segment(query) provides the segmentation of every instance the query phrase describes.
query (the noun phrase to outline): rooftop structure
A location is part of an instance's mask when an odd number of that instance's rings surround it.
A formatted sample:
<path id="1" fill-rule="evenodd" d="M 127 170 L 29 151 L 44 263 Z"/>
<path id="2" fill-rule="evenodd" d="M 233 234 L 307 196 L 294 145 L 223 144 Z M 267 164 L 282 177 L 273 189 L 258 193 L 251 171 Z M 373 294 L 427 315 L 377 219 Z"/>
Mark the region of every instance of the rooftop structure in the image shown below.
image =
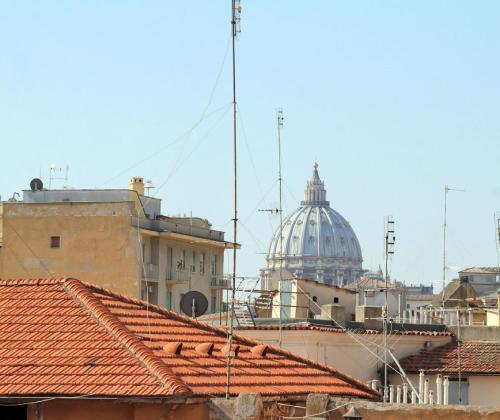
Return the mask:
<path id="1" fill-rule="evenodd" d="M 0 281 L 0 382 L 0 397 L 84 396 L 103 397 L 126 397 L 224 396 L 226 388 L 227 334 L 225 329 L 213 327 L 156 306 L 72 279 Z M 232 362 L 231 393 L 255 392 L 267 396 L 304 396 L 312 392 L 326 393 L 331 395 L 379 400 L 379 395 L 361 382 L 335 369 L 279 349 L 236 335 L 233 340 L 235 358 Z"/>
<path id="2" fill-rule="evenodd" d="M 357 237 L 347 220 L 336 211 L 330 207 L 330 202 L 326 200 L 326 192 L 323 181 L 319 177 L 317 164 L 315 162 L 312 178 L 307 184 L 304 196 L 304 200 L 300 202 L 300 207 L 284 218 L 281 237 L 279 227 L 271 240 L 266 260 L 266 267 L 261 270 L 261 276 L 264 287 L 268 289 L 276 289 L 279 278 L 279 270 L 281 265 L 283 278 L 291 277 L 306 278 L 330 284 L 340 285 L 347 284 L 359 278 L 362 272 L 362 252 Z"/>
<path id="3" fill-rule="evenodd" d="M 486 296 L 500 289 L 500 267 L 470 267 L 459 272 L 459 278 L 470 283 L 479 296 Z"/>

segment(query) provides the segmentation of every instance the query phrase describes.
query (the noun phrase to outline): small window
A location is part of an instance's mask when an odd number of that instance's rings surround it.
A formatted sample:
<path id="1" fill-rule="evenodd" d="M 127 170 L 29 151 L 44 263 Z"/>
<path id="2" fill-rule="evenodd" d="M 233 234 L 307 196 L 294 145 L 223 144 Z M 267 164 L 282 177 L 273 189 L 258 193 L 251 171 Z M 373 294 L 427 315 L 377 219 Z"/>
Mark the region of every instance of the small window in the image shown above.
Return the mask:
<path id="1" fill-rule="evenodd" d="M 312 302 L 317 302 L 317 297 L 315 296 L 313 296 L 312 300 L 314 301 Z"/>
<path id="2" fill-rule="evenodd" d="M 200 253 L 199 256 L 199 269 L 200 273 L 204 273 L 205 271 L 205 253 Z"/>
<path id="3" fill-rule="evenodd" d="M 333 300 L 334 303 L 339 303 L 339 297 L 334 297 Z"/>
<path id="4" fill-rule="evenodd" d="M 191 259 L 190 270 L 191 272 L 195 272 L 196 256 L 196 254 L 194 250 L 192 251 L 191 252 Z"/>
<path id="5" fill-rule="evenodd" d="M 60 248 L 60 236 L 51 236 L 50 239 L 50 247 L 53 248 Z"/>

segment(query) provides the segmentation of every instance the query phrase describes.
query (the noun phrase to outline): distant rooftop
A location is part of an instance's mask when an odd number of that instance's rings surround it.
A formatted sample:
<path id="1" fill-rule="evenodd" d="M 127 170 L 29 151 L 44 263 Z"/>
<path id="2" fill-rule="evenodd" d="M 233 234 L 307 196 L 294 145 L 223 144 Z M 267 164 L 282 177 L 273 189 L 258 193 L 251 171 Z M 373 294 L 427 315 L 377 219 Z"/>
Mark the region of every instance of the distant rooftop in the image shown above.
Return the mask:
<path id="1" fill-rule="evenodd" d="M 484 274 L 500 274 L 500 267 L 495 266 L 493 267 L 473 267 L 467 268 L 461 271 L 459 271 L 460 275 L 462 273 Z"/>
<path id="2" fill-rule="evenodd" d="M 404 370 L 408 373 L 416 373 L 423 369 L 427 373 L 436 373 L 452 375 L 457 375 L 459 372 L 459 367 L 457 362 L 459 349 L 456 341 L 430 350 L 423 350 L 419 353 L 402 359 L 399 361 Z M 460 368 L 462 374 L 496 375 L 500 374 L 500 343 L 482 342 L 462 342 L 460 348 L 462 362 Z"/>

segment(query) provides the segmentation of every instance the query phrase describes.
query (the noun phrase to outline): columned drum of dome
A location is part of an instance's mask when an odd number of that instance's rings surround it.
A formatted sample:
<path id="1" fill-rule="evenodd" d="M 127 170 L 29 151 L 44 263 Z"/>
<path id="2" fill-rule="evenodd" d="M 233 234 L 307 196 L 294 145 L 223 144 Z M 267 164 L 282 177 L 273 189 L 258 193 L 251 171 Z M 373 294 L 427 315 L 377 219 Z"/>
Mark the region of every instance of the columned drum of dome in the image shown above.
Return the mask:
<path id="1" fill-rule="evenodd" d="M 278 228 L 271 241 L 267 256 L 267 266 L 261 270 L 262 286 L 267 289 L 276 289 L 279 278 L 280 263 L 282 263 L 282 274 L 283 278 L 295 277 L 316 280 L 327 284 L 342 285 L 353 282 L 362 275 L 362 254 L 358 240 L 352 228 L 345 218 L 330 207 L 330 203 L 326 199 L 326 191 L 318 173 L 318 166 L 315 162 L 312 179 L 308 181 L 304 196 L 304 200 L 300 202 L 300 207 L 283 219 L 282 236 L 283 257 L 280 256 L 280 229 Z"/>

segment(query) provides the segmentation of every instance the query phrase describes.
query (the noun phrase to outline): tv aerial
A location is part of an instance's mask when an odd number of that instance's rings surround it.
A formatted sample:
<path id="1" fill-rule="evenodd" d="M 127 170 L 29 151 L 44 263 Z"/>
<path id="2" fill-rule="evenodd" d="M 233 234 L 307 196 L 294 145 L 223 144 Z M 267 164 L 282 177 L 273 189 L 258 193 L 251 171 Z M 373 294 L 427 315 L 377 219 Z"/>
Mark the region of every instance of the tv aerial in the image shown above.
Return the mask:
<path id="1" fill-rule="evenodd" d="M 208 301 L 204 294 L 200 292 L 196 291 L 190 291 L 184 295 L 181 299 L 180 304 L 181 309 L 183 313 L 194 318 L 198 317 L 204 314 L 208 307 Z"/>

